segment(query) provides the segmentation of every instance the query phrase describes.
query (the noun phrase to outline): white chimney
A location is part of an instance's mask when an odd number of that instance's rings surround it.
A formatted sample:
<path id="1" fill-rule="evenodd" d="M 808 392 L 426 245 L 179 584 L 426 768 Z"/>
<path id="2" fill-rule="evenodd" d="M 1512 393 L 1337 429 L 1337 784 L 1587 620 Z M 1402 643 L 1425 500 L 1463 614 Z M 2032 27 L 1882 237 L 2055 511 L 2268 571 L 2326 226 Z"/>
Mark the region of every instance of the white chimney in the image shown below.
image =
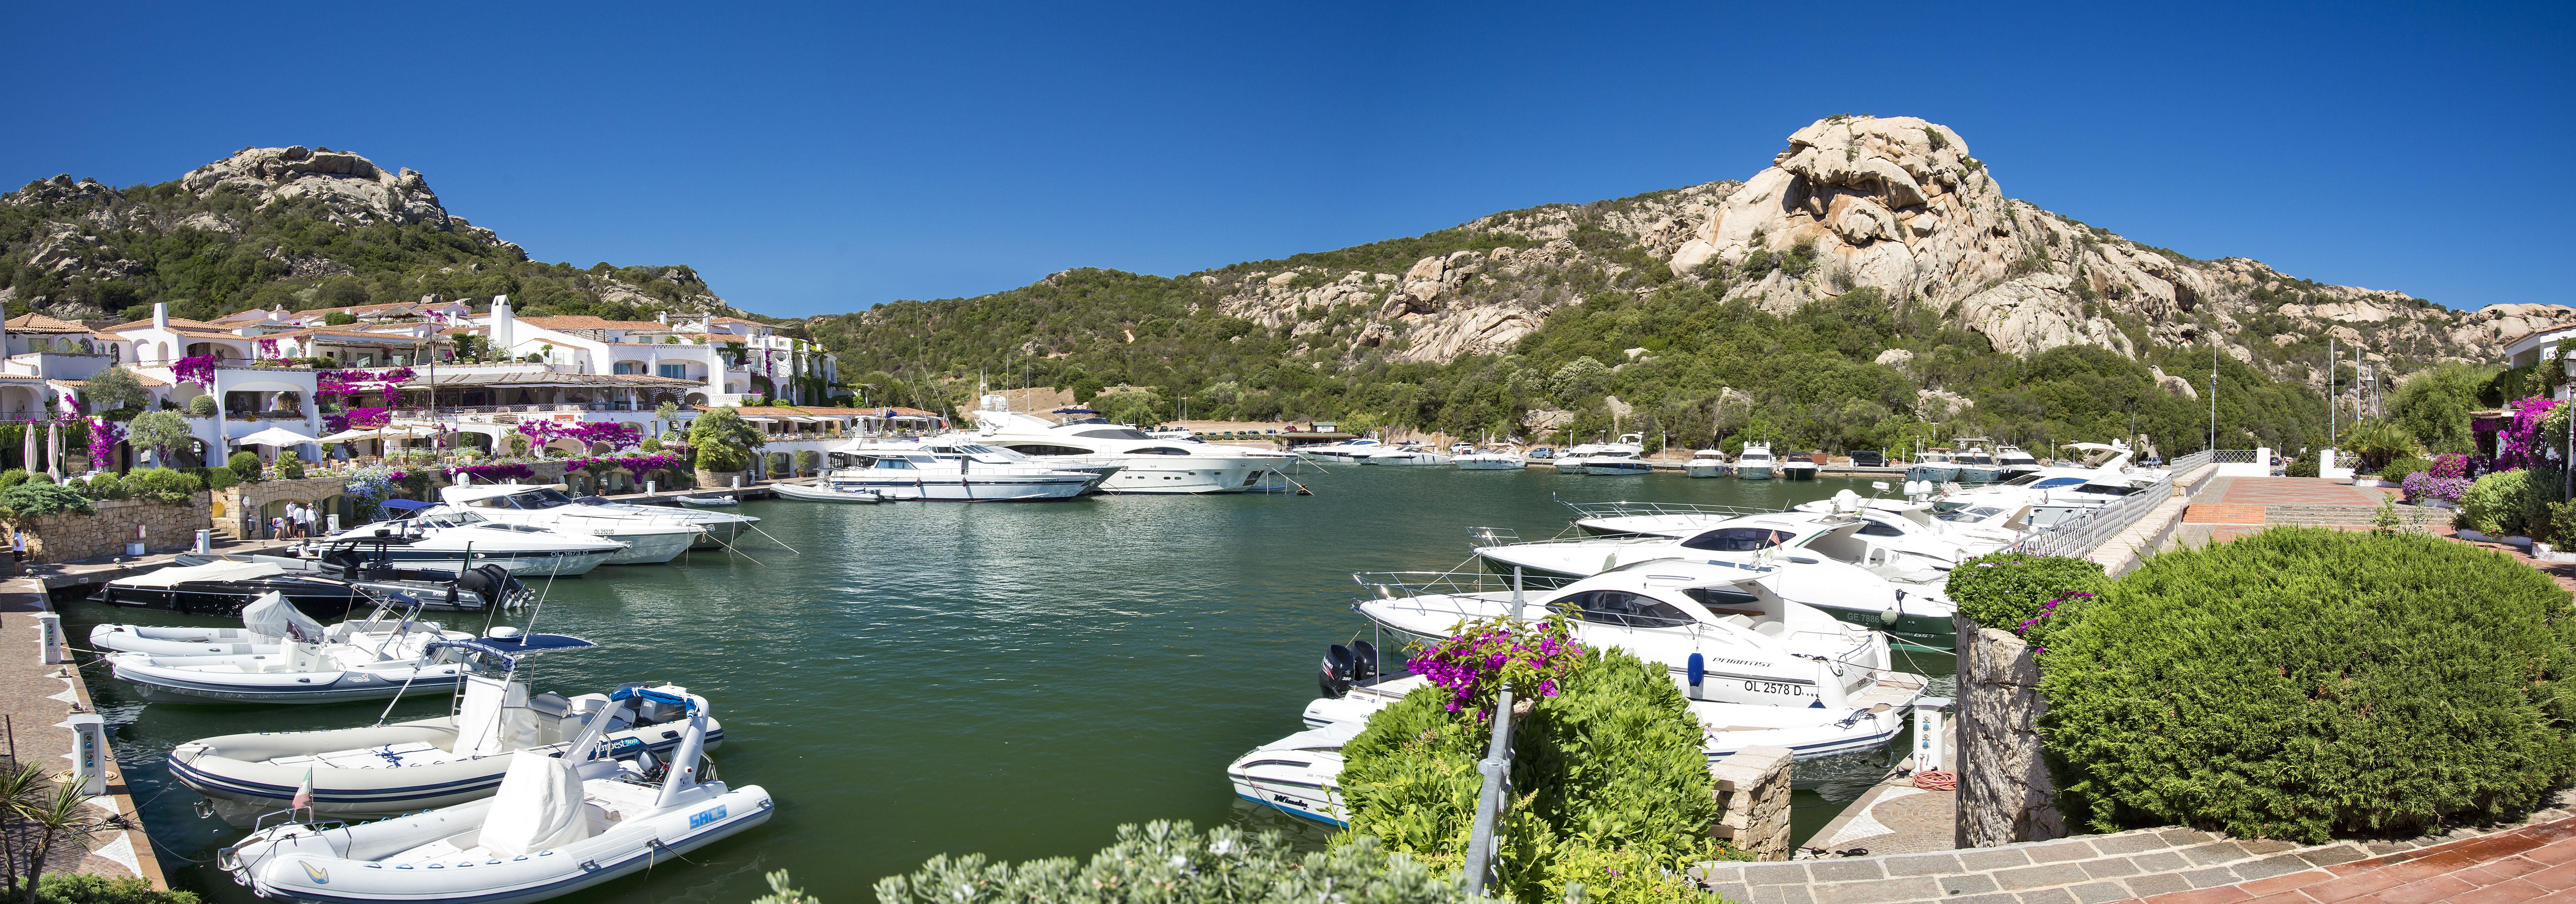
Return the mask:
<path id="1" fill-rule="evenodd" d="M 166 303 L 156 303 L 153 308 L 152 325 L 157 330 L 170 330 L 170 319 Z"/>
<path id="2" fill-rule="evenodd" d="M 667 326 L 669 322 L 669 316 L 667 311 L 657 312 L 657 322 Z"/>
<path id="3" fill-rule="evenodd" d="M 491 306 L 490 342 L 496 353 L 505 357 L 509 357 L 514 346 L 515 320 L 506 295 L 496 295 Z"/>

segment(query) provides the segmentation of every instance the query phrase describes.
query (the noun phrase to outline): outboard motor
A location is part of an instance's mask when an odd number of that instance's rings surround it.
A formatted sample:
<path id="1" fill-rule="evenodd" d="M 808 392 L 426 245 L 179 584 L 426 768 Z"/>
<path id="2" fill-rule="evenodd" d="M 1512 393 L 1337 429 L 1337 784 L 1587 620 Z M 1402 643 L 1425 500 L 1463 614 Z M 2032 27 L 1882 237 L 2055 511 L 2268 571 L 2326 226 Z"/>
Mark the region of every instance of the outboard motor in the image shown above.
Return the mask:
<path id="1" fill-rule="evenodd" d="M 1365 682 L 1380 675 L 1379 653 L 1370 641 L 1360 640 L 1352 643 L 1353 660 L 1352 679 L 1354 683 Z"/>
<path id="2" fill-rule="evenodd" d="M 1343 698 L 1350 691 L 1354 666 L 1354 655 L 1351 649 L 1339 644 L 1330 645 L 1320 665 L 1319 676 L 1319 686 L 1324 697 L 1335 699 Z"/>

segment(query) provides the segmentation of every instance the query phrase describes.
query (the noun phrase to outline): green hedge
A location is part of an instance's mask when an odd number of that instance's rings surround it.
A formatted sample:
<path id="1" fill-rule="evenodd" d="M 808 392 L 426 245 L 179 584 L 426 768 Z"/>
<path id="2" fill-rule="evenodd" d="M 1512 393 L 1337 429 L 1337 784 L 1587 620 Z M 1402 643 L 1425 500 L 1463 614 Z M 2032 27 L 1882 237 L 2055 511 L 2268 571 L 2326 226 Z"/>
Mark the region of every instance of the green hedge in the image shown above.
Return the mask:
<path id="1" fill-rule="evenodd" d="M 124 480 L 124 491 L 133 498 L 162 503 L 179 503 L 188 501 L 194 494 L 203 490 L 205 486 L 199 477 L 176 469 L 157 467 L 138 469 L 127 474 Z"/>
<path id="2" fill-rule="evenodd" d="M 2571 598 L 2548 577 L 2504 555 L 2434 537 L 2277 528 L 2235 541 L 2156 556 L 2103 592 L 2057 632 L 2041 662 L 2048 710 L 2040 723 L 2070 821 L 2101 831 L 2176 823 L 2235 835 L 2320 842 L 2335 834 L 2394 834 L 2515 814 L 2546 801 L 2548 790 L 2576 779 L 2575 703 L 2566 684 L 2576 660 Z"/>
<path id="3" fill-rule="evenodd" d="M 2559 499 L 2560 478 L 2558 472 L 2545 468 L 2491 473 L 2475 481 L 2461 499 L 2455 522 L 2458 526 L 2473 528 L 2492 536 L 2518 535 L 2547 536 L 2552 534 L 2548 506 Z"/>
<path id="4" fill-rule="evenodd" d="M 39 904 L 199 904 L 200 898 L 189 891 L 156 891 L 148 881 L 133 877 L 110 878 L 91 874 L 51 874 L 43 877 L 39 884 L 36 899 Z"/>
<path id="5" fill-rule="evenodd" d="M 1958 613 L 1983 628 L 2015 631 L 2024 621 L 2035 618 L 2046 603 L 2075 592 L 2098 592 L 2110 584 L 2102 565 L 2083 558 L 2047 556 L 2016 552 L 1998 552 L 1968 559 L 1954 568 L 1944 590 L 1957 607 Z"/>
<path id="6" fill-rule="evenodd" d="M 0 513 L 22 517 L 70 512 L 87 513 L 94 511 L 90 500 L 73 488 L 48 482 L 31 481 L 0 490 Z"/>
<path id="7" fill-rule="evenodd" d="M 228 458 L 227 465 L 241 483 L 259 483 L 263 474 L 260 459 L 257 453 L 248 451 L 235 452 Z"/>
<path id="8" fill-rule="evenodd" d="M 1187 822 L 1156 822 L 1145 826 L 1121 825 L 1118 841 L 1081 865 L 1071 858 L 1053 858 L 1013 864 L 987 862 L 983 855 L 937 856 L 913 873 L 882 879 L 874 887 L 879 904 L 1221 904 L 1309 904 L 1326 901 L 1378 904 L 1428 904 L 1465 901 L 1454 884 L 1454 872 L 1443 872 L 1404 854 L 1385 851 L 1371 839 L 1356 839 L 1328 850 L 1302 853 L 1276 833 L 1247 834 L 1227 826 L 1200 833 Z M 773 895 L 762 900 L 813 901 L 788 887 L 788 876 L 772 873 Z"/>
<path id="9" fill-rule="evenodd" d="M 2432 461 L 2421 457 L 2407 457 L 2393 460 L 2383 465 L 2377 472 L 2379 478 L 2385 481 L 2402 484 L 2406 477 L 2415 473 L 2430 471 L 2432 467 Z"/>
<path id="10" fill-rule="evenodd" d="M 1503 818 L 1497 841 L 1497 888 L 1504 896 L 1526 902 L 1559 902 L 1569 882 L 1583 884 L 1591 901 L 1646 902 L 1703 899 L 1703 893 L 1676 874 L 1691 862 L 1736 856 L 1711 842 L 1708 828 L 1718 814 L 1698 722 L 1666 669 L 1615 649 L 1591 652 L 1554 697 L 1540 697 L 1516 728 L 1511 784 L 1517 798 Z M 1447 870 L 1463 864 L 1482 776 L 1475 767 L 1490 745 L 1491 724 L 1446 710 L 1448 690 L 1425 686 L 1371 717 L 1365 729 L 1344 748 L 1346 763 L 1339 780 L 1350 818 L 1349 837 L 1373 836 L 1393 850 L 1411 852 Z"/>

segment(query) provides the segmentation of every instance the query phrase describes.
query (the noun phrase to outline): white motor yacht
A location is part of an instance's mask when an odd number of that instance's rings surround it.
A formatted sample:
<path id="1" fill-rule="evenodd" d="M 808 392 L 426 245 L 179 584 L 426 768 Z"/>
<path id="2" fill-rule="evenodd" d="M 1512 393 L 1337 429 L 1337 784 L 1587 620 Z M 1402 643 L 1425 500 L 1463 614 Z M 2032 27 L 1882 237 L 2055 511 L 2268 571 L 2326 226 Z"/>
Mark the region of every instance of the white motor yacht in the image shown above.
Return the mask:
<path id="1" fill-rule="evenodd" d="M 2009 480 L 2039 470 L 2041 466 L 2032 454 L 2016 446 L 2007 444 L 1995 447 L 1993 454 L 1999 470 L 1998 480 Z"/>
<path id="2" fill-rule="evenodd" d="M 1691 458 L 1685 463 L 1683 469 L 1685 476 L 1693 478 L 1713 478 L 1729 476 L 1733 468 L 1721 449 L 1697 449 Z"/>
<path id="3" fill-rule="evenodd" d="M 604 564 L 659 564 L 669 562 L 700 542 L 706 531 L 701 522 L 702 513 L 676 508 L 579 504 L 562 485 L 473 484 L 445 486 L 440 493 L 445 509 L 468 511 L 498 523 L 526 525 L 573 535 L 593 536 L 626 544 L 626 548 L 611 555 Z"/>
<path id="4" fill-rule="evenodd" d="M 925 451 L 893 452 L 862 439 L 831 451 L 847 463 L 824 475 L 817 484 L 873 491 L 888 501 L 1022 502 L 1073 499 L 1099 486 L 1104 478 L 1096 471 L 1036 467 L 985 453 L 937 454 Z"/>
<path id="5" fill-rule="evenodd" d="M 1489 447 L 1455 456 L 1452 463 L 1458 470 L 1521 470 L 1526 468 L 1526 460 L 1519 454 L 1507 449 Z"/>
<path id="6" fill-rule="evenodd" d="M 1793 481 L 1812 481 L 1820 475 L 1821 467 L 1814 459 L 1821 453 L 1811 451 L 1794 453 L 1780 458 L 1776 468 L 1779 479 Z"/>
<path id="7" fill-rule="evenodd" d="M 1105 493 L 1171 494 L 1237 493 L 1253 489 L 1263 476 L 1298 459 L 1296 454 L 1231 445 L 1155 437 L 1134 427 L 1111 423 L 1099 417 L 1071 417 L 1060 423 L 1026 412 L 979 410 L 970 413 L 976 424 L 974 443 L 1026 455 L 1036 467 L 1112 466 L 1118 469 L 1098 486 Z"/>
<path id="8" fill-rule="evenodd" d="M 1767 480 L 1775 478 L 1778 462 L 1772 454 L 1769 444 L 1764 442 L 1748 442 L 1743 446 L 1736 463 L 1736 475 L 1742 480 Z"/>
<path id="9" fill-rule="evenodd" d="M 1384 447 L 1358 460 L 1361 464 L 1385 466 L 1438 466 L 1452 464 L 1452 456 L 1420 443 L 1404 443 L 1391 447 Z"/>
<path id="10" fill-rule="evenodd" d="M 494 521 L 474 512 L 440 506 L 413 510 L 410 517 L 360 525 L 334 534 L 300 543 L 291 550 L 297 557 L 330 560 L 335 554 L 349 553 L 362 560 L 386 562 L 396 567 L 455 571 L 486 564 L 499 565 L 515 575 L 568 577 L 586 574 L 626 548 L 626 544 L 595 536 L 567 534 L 529 525 Z"/>
<path id="11" fill-rule="evenodd" d="M 1301 446 L 1294 449 L 1293 454 L 1310 461 L 1325 463 L 1352 464 L 1382 448 L 1383 444 L 1375 437 L 1363 437 L 1342 442 Z"/>
<path id="12" fill-rule="evenodd" d="M 1845 710 L 1871 699 L 1881 680 L 1893 676 L 1888 637 L 1790 597 L 1830 574 L 1786 568 L 1783 564 L 1664 558 L 1629 563 L 1552 590 L 1512 590 L 1498 575 L 1379 573 L 1353 575 L 1372 595 L 1354 603 L 1355 610 L 1378 627 L 1406 639 L 1444 640 L 1464 621 L 1512 615 L 1531 622 L 1557 610 L 1572 616 L 1575 639 L 1591 647 L 1616 647 L 1669 669 L 1691 700 Z M 1908 698 L 1922 688 L 1920 676 L 1902 676 Z"/>
<path id="13" fill-rule="evenodd" d="M 1993 483 L 2002 479 L 2002 467 L 1991 450 L 1986 439 L 1970 437 L 1956 439 L 1961 448 L 1952 458 L 1957 470 L 1956 481 L 1966 485 L 1979 485 Z"/>
<path id="14" fill-rule="evenodd" d="M 1642 458 L 1641 452 L 1622 452 L 1598 454 L 1583 459 L 1583 472 L 1588 475 L 1599 476 L 1638 476 L 1652 473 L 1652 464 Z"/>
<path id="15" fill-rule="evenodd" d="M 1937 484 L 1959 480 L 1959 468 L 1946 447 L 1921 450 L 1907 469 L 1905 479 L 1910 482 L 1926 482 Z"/>
<path id="16" fill-rule="evenodd" d="M 2130 467 L 2131 450 L 2123 444 L 2075 443 L 2069 447 L 2087 453 L 2095 462 L 2089 465 L 2060 465 L 2041 468 L 1998 484 L 1942 493 L 1934 499 L 1936 511 L 1944 512 L 1967 509 L 2031 507 L 2030 527 L 2045 527 L 2081 511 L 2113 502 L 2154 486 L 2168 475 L 2166 470 Z"/>
<path id="17" fill-rule="evenodd" d="M 1615 442 L 1591 443 L 1581 444 L 1566 450 L 1555 458 L 1554 463 L 1559 473 L 1592 473 L 1586 468 L 1593 458 L 1624 459 L 1637 459 L 1643 456 L 1642 433 L 1621 434 Z M 1615 473 L 1628 473 L 1622 469 Z"/>
<path id="18" fill-rule="evenodd" d="M 1902 519 L 1864 511 L 1784 512 L 1731 519 L 1687 537 L 1637 537 L 1528 542 L 1477 547 L 1474 552 L 1490 571 L 1507 575 L 1518 569 L 1527 580 L 1543 586 L 1614 570 L 1626 563 L 1672 559 L 1721 561 L 1775 567 L 1781 584 L 1773 591 L 1855 624 L 1882 629 L 1922 646 L 1948 649 L 1955 640 L 1951 603 L 1942 592 L 1950 569 L 1972 554 L 1960 543 L 1928 532 L 1909 534 L 1891 523 Z"/>

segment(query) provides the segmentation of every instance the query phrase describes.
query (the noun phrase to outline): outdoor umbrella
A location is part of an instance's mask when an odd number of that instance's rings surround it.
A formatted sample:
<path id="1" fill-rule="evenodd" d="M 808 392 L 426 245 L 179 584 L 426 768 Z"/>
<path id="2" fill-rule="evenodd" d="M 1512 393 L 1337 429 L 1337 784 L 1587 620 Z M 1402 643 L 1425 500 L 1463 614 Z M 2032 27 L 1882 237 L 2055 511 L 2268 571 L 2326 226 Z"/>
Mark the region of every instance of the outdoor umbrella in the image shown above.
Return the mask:
<path id="1" fill-rule="evenodd" d="M 317 438 L 281 427 L 272 427 L 233 439 L 236 445 L 258 445 L 276 447 L 286 447 L 317 443 Z"/>

